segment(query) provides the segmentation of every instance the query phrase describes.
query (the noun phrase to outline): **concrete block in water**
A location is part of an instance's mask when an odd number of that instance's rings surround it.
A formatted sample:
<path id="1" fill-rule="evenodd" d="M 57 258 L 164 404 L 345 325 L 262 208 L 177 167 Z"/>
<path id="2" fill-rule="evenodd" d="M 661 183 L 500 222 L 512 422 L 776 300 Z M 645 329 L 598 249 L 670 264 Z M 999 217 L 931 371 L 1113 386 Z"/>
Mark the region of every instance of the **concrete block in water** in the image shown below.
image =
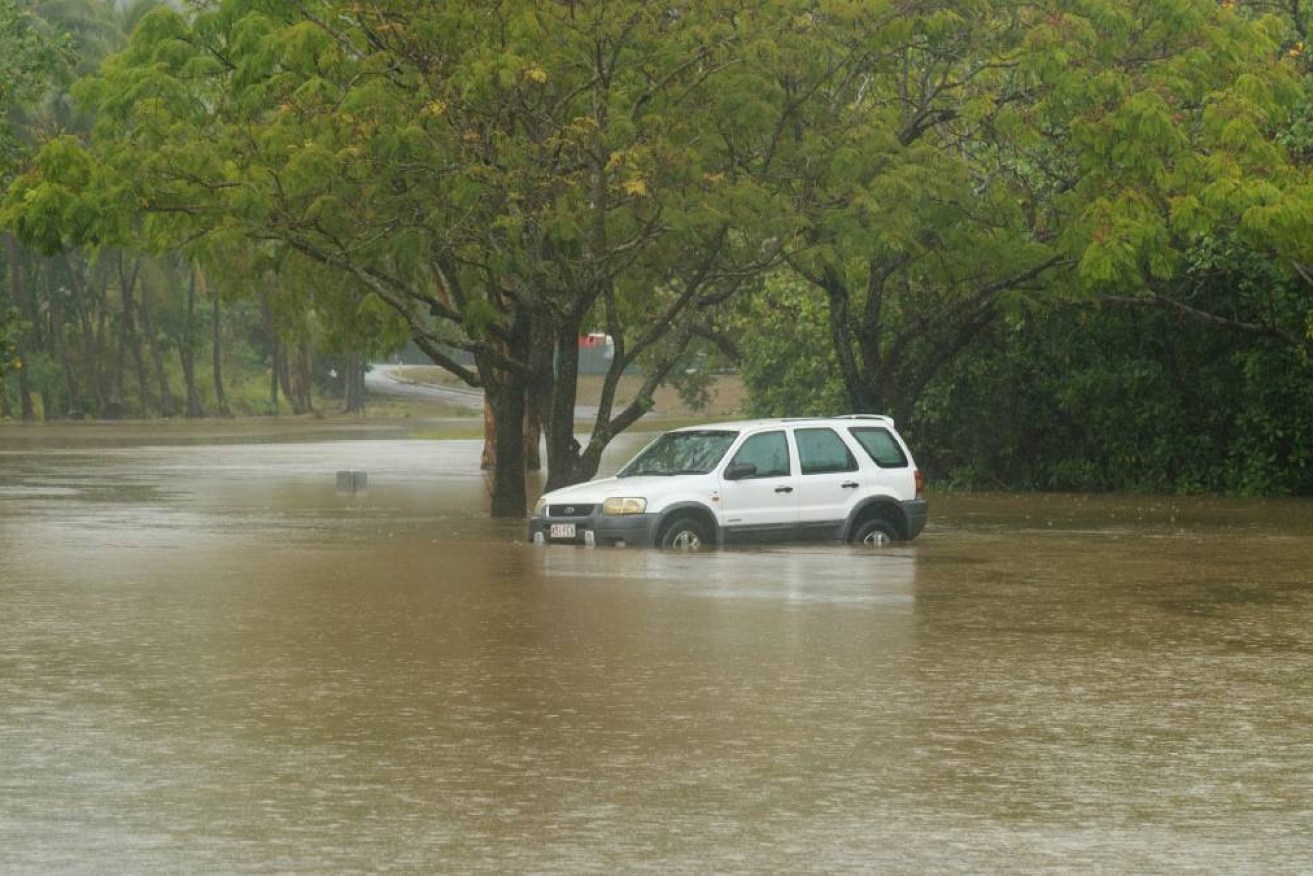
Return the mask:
<path id="1" fill-rule="evenodd" d="M 336 490 L 340 493 L 352 493 L 366 491 L 368 484 L 368 476 L 367 472 L 351 471 L 337 471 Z"/>

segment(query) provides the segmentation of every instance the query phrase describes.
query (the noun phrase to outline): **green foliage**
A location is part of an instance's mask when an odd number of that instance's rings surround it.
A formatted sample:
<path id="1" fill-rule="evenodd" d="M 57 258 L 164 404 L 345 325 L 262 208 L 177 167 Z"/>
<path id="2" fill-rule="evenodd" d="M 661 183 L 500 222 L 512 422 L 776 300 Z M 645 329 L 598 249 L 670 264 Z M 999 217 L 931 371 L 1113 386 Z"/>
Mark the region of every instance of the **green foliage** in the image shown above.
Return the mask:
<path id="1" fill-rule="evenodd" d="M 703 3 L 675 15 L 637 0 L 581 8 L 516 0 L 487 9 L 462 3 L 368 5 L 322 0 L 290 7 L 249 0 L 224 0 L 183 13 L 164 5 L 142 18 L 129 44 L 75 90 L 96 121 L 84 173 L 58 147 L 9 194 L 4 220 L 44 250 L 129 241 L 156 252 L 176 248 L 209 265 L 242 244 L 269 248 L 282 268 L 316 263 L 353 288 L 316 314 L 349 318 L 363 293 L 384 302 L 430 351 L 449 343 L 476 356 L 478 376 L 449 360 L 443 363 L 492 390 L 526 379 L 544 344 L 600 327 L 619 339 L 620 368 L 643 362 L 658 381 L 680 360 L 692 338 L 755 269 L 771 260 L 777 217 L 785 215 L 757 171 L 770 128 L 731 121 L 721 130 L 723 104 L 750 105 L 761 76 L 735 53 L 765 46 L 785 19 L 773 4 Z M 641 409 L 635 408 L 595 428 L 592 456 Z M 548 446 L 574 453 L 572 415 L 547 426 L 565 435 Z M 535 374 L 547 394 L 565 400 L 573 388 L 555 388 L 554 372 Z"/>
<path id="2" fill-rule="evenodd" d="M 18 356 L 18 342 L 22 327 L 20 323 L 20 314 L 15 307 L 0 307 L 0 379 L 15 368 L 24 367 Z"/>
<path id="3" fill-rule="evenodd" d="M 622 366 L 698 393 L 711 338 L 738 348 L 756 412 L 790 414 L 860 409 L 889 412 L 914 427 L 932 465 L 959 482 L 1057 488 L 1308 492 L 1305 418 L 1313 304 L 1287 265 L 1313 265 L 1313 100 L 1299 8 L 1186 0 L 925 4 L 716 0 L 671 10 L 638 0 L 597 4 L 221 0 L 188 6 L 64 1 L 42 5 L 42 21 L 12 0 L 0 0 L 0 111 L 43 112 L 41 123 L 7 129 L 0 224 L 52 260 L 21 256 L 30 377 L 58 408 L 96 411 L 108 349 L 132 350 L 131 308 L 106 266 L 122 249 L 171 255 L 144 263 L 141 295 L 157 318 L 149 342 L 174 355 L 200 336 L 180 279 L 203 266 L 224 306 L 230 360 L 254 374 L 283 340 L 337 354 L 383 353 L 408 335 L 476 357 L 468 378 L 516 388 L 526 379 L 565 419 L 548 427 L 551 452 L 574 465 L 572 388 L 555 383 L 571 337 L 595 329 L 615 336 Z M 593 427 L 593 454 L 644 409 L 641 401 L 627 413 L 606 412 Z M 56 87 L 77 45 L 79 115 Z M 20 141 L 47 132 L 32 160 L 20 162 Z M 4 349 L 14 349 L 20 322 L 6 309 Z"/>
<path id="4" fill-rule="evenodd" d="M 1265 307 L 1260 294 L 1197 294 L 1202 241 L 1226 239 L 1243 248 L 1307 260 L 1312 192 L 1291 148 L 1299 134 L 1288 125 L 1307 103 L 1278 25 L 1206 0 L 1172 0 L 1132 5 L 1090 0 L 1021 8 L 984 2 L 942 13 L 933 7 L 902 9 L 895 25 L 877 9 L 834 8 L 764 58 L 778 102 L 793 107 L 776 156 L 798 234 L 788 265 L 809 285 L 815 312 L 805 318 L 806 333 L 824 330 L 827 375 L 837 375 L 851 408 L 889 412 L 902 420 L 928 418 L 939 440 L 959 453 L 946 466 L 966 479 L 1018 484 L 1191 488 L 1220 481 L 1188 470 L 1183 461 L 1198 438 L 1162 411 L 1180 402 L 1167 392 L 1162 361 L 1123 356 L 1054 385 L 1055 363 L 1031 372 L 1001 320 L 1041 354 L 1047 329 L 1040 303 L 1104 297 L 1165 309 L 1152 317 L 1167 327 L 1167 307 L 1199 322 L 1187 331 L 1206 335 L 1204 323 L 1285 340 L 1306 336 L 1306 306 Z M 1031 399 L 1036 423 L 1068 419 L 1087 407 L 1116 420 L 1096 430 L 1111 437 L 1128 425 L 1156 439 L 1097 452 L 1068 453 L 1078 439 L 1046 445 L 1047 433 L 997 441 L 1003 447 L 1026 447 L 1015 460 L 950 428 L 957 383 L 990 384 L 994 370 L 1038 384 Z M 816 341 L 783 344 L 767 329 L 745 352 L 745 372 L 765 411 L 802 412 L 824 388 L 788 371 Z M 1024 433 L 1006 407 L 980 413 L 980 435 Z M 1273 271 L 1228 270 L 1273 297 Z M 769 325 L 776 301 L 766 298 L 750 307 L 751 324 Z M 1110 453 L 1139 465 L 1100 464 Z M 1069 338 L 1053 356 L 1082 348 Z"/>
<path id="5" fill-rule="evenodd" d="M 739 319 L 736 332 L 741 353 L 740 373 L 750 393 L 750 413 L 756 416 L 788 416 L 831 415 L 846 411 L 847 402 L 831 345 L 827 314 L 824 305 L 790 274 L 777 274 L 768 278 L 763 289 Z"/>
<path id="6" fill-rule="evenodd" d="M 0 0 L 0 121 L 0 184 L 8 184 L 23 150 L 21 134 L 11 126 L 11 121 L 20 110 L 30 109 L 43 99 L 52 83 L 69 65 L 71 58 L 69 39 L 49 31 L 27 5 L 11 0 Z"/>
<path id="7" fill-rule="evenodd" d="M 1308 494 L 1313 491 L 1313 437 L 1306 425 L 1313 416 L 1313 375 L 1307 353 L 1272 338 L 1258 341 L 1197 323 L 1182 323 L 1166 311 L 1119 307 L 1069 308 L 1034 312 L 995 327 L 985 341 L 938 378 L 918 405 L 914 432 L 923 463 L 938 482 L 965 487 L 1158 492 L 1220 491 L 1256 495 Z M 1260 298 L 1270 305 L 1305 314 L 1309 297 L 1299 282 L 1279 273 L 1262 256 L 1232 242 L 1212 241 L 1192 252 L 1188 268 L 1176 282 L 1198 306 L 1220 306 L 1230 299 Z"/>
<path id="8" fill-rule="evenodd" d="M 1195 234 L 1205 230 L 1240 229 L 1254 242 L 1275 243 L 1272 232 L 1298 212 L 1297 174 L 1272 134 L 1285 128 L 1301 93 L 1295 67 L 1282 57 L 1270 21 L 1239 14 L 1230 7 L 1200 0 L 1168 0 L 1120 12 L 1121 25 L 1098 14 L 1094 4 L 1068 8 L 1050 24 L 1035 30 L 1025 67 L 1042 90 L 1032 112 L 1050 132 L 1069 175 L 1069 188 L 1058 203 L 1069 216 L 1061 237 L 1062 247 L 1079 261 L 1078 277 L 1089 289 L 1130 291 L 1174 275 Z M 1068 52 L 1063 71 L 1056 70 L 1038 54 L 1060 41 Z M 1294 242 L 1296 231 L 1283 229 L 1284 240 Z"/>

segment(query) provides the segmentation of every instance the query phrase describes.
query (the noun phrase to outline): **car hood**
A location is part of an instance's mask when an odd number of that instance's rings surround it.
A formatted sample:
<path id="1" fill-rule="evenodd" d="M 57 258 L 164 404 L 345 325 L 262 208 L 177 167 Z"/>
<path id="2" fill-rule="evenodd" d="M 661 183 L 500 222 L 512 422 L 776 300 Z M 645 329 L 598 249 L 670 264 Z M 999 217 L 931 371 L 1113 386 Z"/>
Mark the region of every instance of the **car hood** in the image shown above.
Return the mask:
<path id="1" fill-rule="evenodd" d="M 709 475 L 677 475 L 673 476 L 637 476 L 621 478 L 609 477 L 561 488 L 543 495 L 550 504 L 570 503 L 587 504 L 599 504 L 611 497 L 643 497 L 651 500 L 679 490 L 686 491 L 691 481 L 706 479 Z"/>

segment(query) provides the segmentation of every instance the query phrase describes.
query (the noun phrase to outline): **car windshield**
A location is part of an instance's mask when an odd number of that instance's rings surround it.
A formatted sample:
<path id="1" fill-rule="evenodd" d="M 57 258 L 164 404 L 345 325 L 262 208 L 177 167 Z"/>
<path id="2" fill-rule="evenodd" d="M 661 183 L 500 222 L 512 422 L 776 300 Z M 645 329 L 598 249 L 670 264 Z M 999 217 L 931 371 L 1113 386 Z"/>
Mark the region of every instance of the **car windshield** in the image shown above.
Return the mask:
<path id="1" fill-rule="evenodd" d="M 738 432 L 718 430 L 695 430 L 664 433 L 617 473 L 618 477 L 649 475 L 665 476 L 687 474 L 704 474 L 711 471 L 723 457 L 736 437 Z"/>

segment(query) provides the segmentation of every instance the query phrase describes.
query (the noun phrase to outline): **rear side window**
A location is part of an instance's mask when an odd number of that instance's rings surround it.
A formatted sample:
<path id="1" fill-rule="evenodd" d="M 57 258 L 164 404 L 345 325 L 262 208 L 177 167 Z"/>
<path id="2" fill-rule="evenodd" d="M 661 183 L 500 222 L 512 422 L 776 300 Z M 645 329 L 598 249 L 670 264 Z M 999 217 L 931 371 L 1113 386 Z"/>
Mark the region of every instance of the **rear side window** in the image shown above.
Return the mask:
<path id="1" fill-rule="evenodd" d="M 891 433 L 886 429 L 878 427 L 860 427 L 849 430 L 876 464 L 883 468 L 893 468 L 906 467 L 908 463 L 905 453 Z"/>
<path id="2" fill-rule="evenodd" d="M 812 474 L 853 471 L 857 469 L 857 462 L 841 437 L 829 428 L 810 428 L 795 430 L 802 475 Z"/>
<path id="3" fill-rule="evenodd" d="M 732 463 L 749 463 L 755 465 L 757 470 L 756 478 L 784 476 L 790 474 L 790 464 L 786 437 L 784 431 L 773 431 L 752 436 L 745 440 L 733 459 Z"/>

